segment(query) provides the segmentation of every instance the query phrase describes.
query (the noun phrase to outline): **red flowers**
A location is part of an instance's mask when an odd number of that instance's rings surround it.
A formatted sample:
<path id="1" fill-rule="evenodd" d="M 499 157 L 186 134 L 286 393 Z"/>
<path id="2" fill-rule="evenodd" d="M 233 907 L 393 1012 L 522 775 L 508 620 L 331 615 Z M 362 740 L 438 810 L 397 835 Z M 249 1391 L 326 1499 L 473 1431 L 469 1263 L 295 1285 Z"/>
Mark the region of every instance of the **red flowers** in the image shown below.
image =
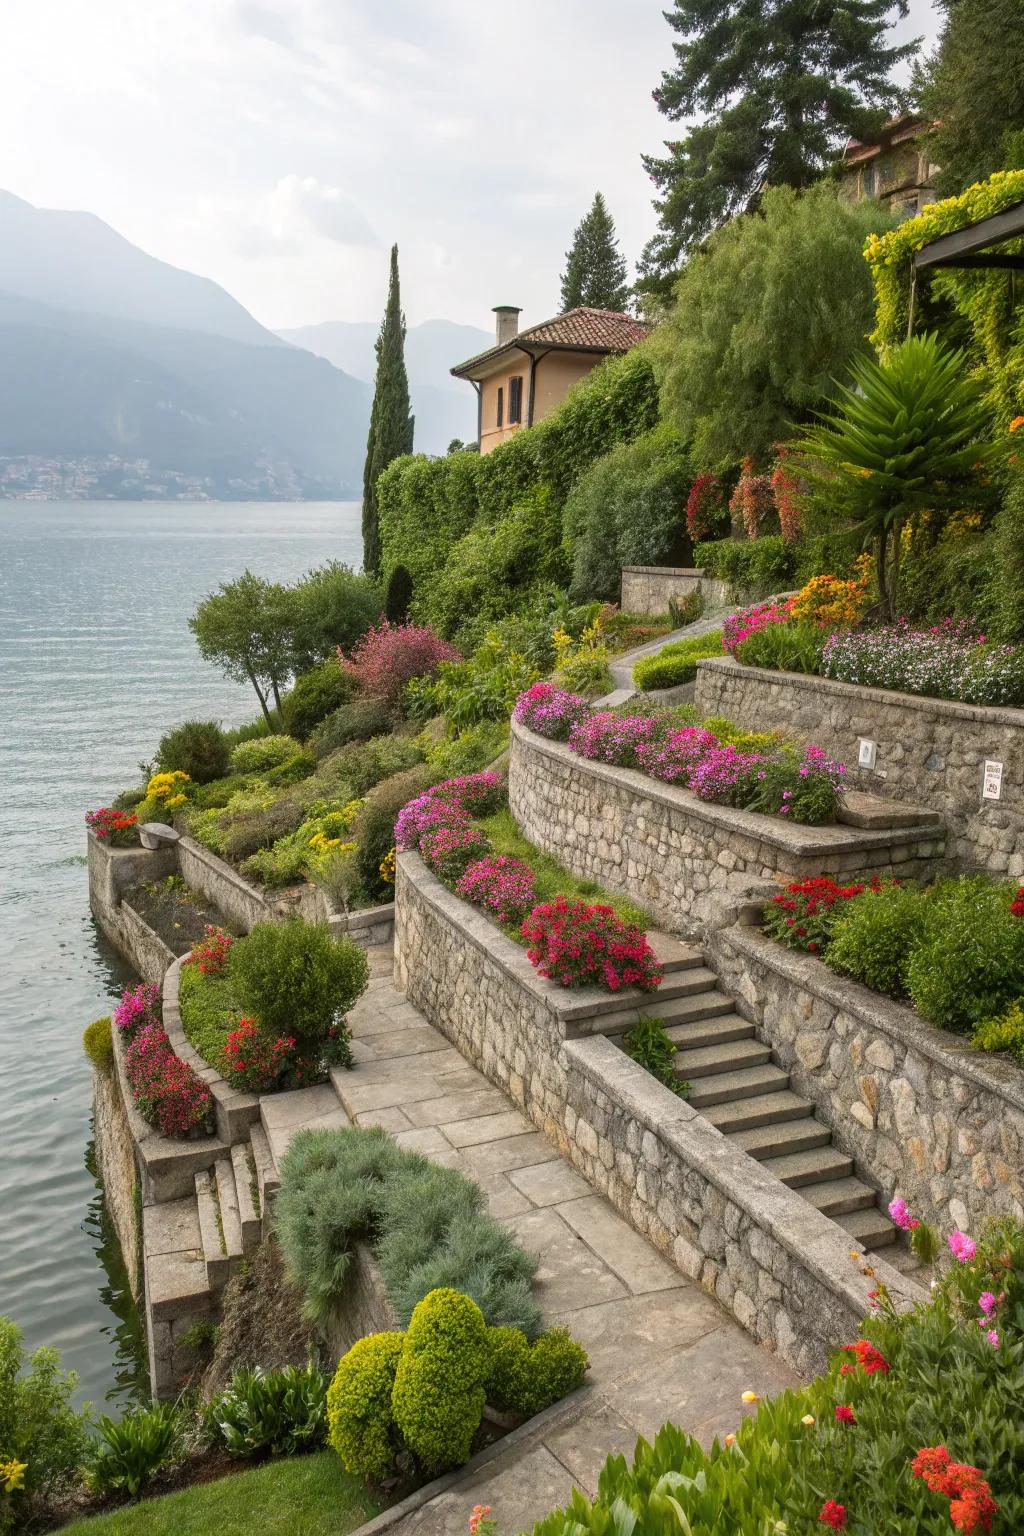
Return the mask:
<path id="1" fill-rule="evenodd" d="M 635 986 L 644 991 L 653 991 L 661 984 L 663 972 L 641 929 L 621 922 L 611 907 L 558 896 L 553 902 L 537 905 L 523 923 L 521 933 L 528 943 L 527 956 L 540 974 L 565 986 L 597 985 L 613 992 L 624 986 Z"/>
<path id="2" fill-rule="evenodd" d="M 858 1364 L 862 1367 L 866 1375 L 871 1375 L 877 1372 L 888 1373 L 890 1369 L 889 1363 L 875 1346 L 862 1339 L 851 1345 L 843 1346 L 843 1351 L 856 1354 Z M 840 1369 L 840 1374 L 845 1375 L 853 1373 L 856 1369 L 856 1363 L 846 1363 Z"/>
<path id="3" fill-rule="evenodd" d="M 86 824 L 99 840 L 108 842 L 113 846 L 130 846 L 135 844 L 136 840 L 135 830 L 137 825 L 137 816 L 133 813 L 110 807 L 103 807 L 86 813 Z"/>
<path id="4" fill-rule="evenodd" d="M 208 976 L 221 974 L 225 967 L 230 949 L 235 939 L 225 931 L 207 924 L 204 937 L 194 942 L 190 953 L 183 961 L 183 965 L 195 965 L 202 974 Z"/>
<path id="5" fill-rule="evenodd" d="M 125 1070 L 135 1103 L 144 1118 L 166 1136 L 183 1137 L 204 1126 L 212 1112 L 212 1100 L 209 1090 L 193 1069 L 177 1057 L 161 1023 L 153 1022 L 144 1026 L 134 1037 L 125 1055 Z"/>
<path id="6" fill-rule="evenodd" d="M 914 1478 L 923 1479 L 930 1491 L 950 1499 L 950 1516 L 953 1527 L 969 1536 L 976 1532 L 988 1532 L 998 1508 L 988 1484 L 977 1467 L 953 1462 L 945 1445 L 921 1448 L 913 1460 L 911 1468 Z"/>
<path id="7" fill-rule="evenodd" d="M 1010 906 L 1010 911 L 1012 915 L 1019 917 L 1024 917 L 1024 884 L 1019 888 L 1013 901 Z"/>
<path id="8" fill-rule="evenodd" d="M 715 474 L 701 474 L 694 482 L 690 490 L 686 505 L 686 528 L 691 540 L 695 543 L 710 538 L 723 522 L 726 508 L 721 483 Z"/>
<path id="9" fill-rule="evenodd" d="M 837 1531 L 845 1530 L 847 1519 L 845 1506 L 831 1499 L 825 1502 L 818 1517 L 819 1522 Z"/>
<path id="10" fill-rule="evenodd" d="M 857 1422 L 853 1408 L 850 1405 L 840 1404 L 835 1406 L 835 1422 L 855 1426 Z"/>
<path id="11" fill-rule="evenodd" d="M 231 1078 L 247 1088 L 257 1091 L 265 1091 L 277 1087 L 287 1074 L 298 1075 L 297 1087 L 306 1075 L 306 1061 L 296 1055 L 297 1042 L 294 1036 L 280 1036 L 272 1040 L 261 1033 L 256 1019 L 244 1016 L 228 1037 L 223 1053 L 225 1070 Z"/>
<path id="12" fill-rule="evenodd" d="M 816 953 L 826 948 L 830 938 L 833 922 L 846 903 L 868 890 L 876 891 L 883 888 L 883 882 L 876 877 L 868 884 L 857 882 L 842 886 L 826 875 L 791 883 L 768 903 L 764 910 L 764 927 L 770 936 L 788 947 Z"/>

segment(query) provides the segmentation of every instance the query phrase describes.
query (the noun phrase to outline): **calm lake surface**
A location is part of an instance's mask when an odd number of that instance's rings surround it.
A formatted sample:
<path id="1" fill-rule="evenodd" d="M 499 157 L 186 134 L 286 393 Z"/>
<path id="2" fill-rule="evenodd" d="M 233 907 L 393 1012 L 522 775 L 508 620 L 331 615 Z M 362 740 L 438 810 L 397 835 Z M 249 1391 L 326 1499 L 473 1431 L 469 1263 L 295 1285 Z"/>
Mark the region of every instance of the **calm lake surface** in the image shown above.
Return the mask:
<path id="1" fill-rule="evenodd" d="M 109 1011 L 127 975 L 93 926 L 88 909 L 83 815 L 139 779 L 138 762 L 151 759 L 166 726 L 193 715 L 238 724 L 257 713 L 255 695 L 229 683 L 199 657 L 186 621 L 204 594 L 247 567 L 263 576 L 289 581 L 332 558 L 358 566 L 361 556 L 359 503 L 0 503 L 0 936 L 0 1182 L 3 1237 L 0 1243 L 0 1311 L 16 1319 L 29 1347 L 54 1344 L 81 1379 L 80 1395 L 96 1403 L 131 1386 L 136 1325 L 118 1290 L 117 1274 L 101 1226 L 95 1182 L 86 1164 L 90 1135 L 90 1069 L 81 1047 L 81 1031 L 90 1020 Z"/>

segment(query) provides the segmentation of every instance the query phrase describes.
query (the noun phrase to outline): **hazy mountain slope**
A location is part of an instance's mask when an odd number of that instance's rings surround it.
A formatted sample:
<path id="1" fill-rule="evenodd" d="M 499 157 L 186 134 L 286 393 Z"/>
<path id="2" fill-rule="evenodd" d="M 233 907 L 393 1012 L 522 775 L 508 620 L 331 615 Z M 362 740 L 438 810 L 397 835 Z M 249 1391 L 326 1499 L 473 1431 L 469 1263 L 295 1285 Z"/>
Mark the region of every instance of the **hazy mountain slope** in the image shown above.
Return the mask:
<path id="1" fill-rule="evenodd" d="M 91 213 L 39 209 L 8 192 L 0 191 L 0 289 L 52 306 L 197 331 L 264 346 L 280 346 L 279 338 L 263 327 L 218 284 L 147 255 Z"/>

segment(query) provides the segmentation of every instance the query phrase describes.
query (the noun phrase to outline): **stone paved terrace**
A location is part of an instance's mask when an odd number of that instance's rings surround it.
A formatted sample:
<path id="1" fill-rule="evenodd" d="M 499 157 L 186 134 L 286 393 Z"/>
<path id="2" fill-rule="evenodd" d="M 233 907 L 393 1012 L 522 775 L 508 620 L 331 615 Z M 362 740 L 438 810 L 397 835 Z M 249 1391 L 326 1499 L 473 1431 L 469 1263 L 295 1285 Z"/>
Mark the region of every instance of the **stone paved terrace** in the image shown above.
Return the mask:
<path id="1" fill-rule="evenodd" d="M 608 1453 L 631 1453 L 638 1435 L 651 1436 L 669 1418 L 706 1443 L 734 1429 L 744 1409 L 739 1397 L 747 1389 L 766 1395 L 799 1383 L 791 1368 L 754 1342 L 717 1302 L 684 1277 L 571 1168 L 503 1093 L 462 1057 L 393 986 L 391 946 L 370 950 L 371 983 L 350 1017 L 357 1070 L 334 1073 L 334 1085 L 263 1098 L 263 1121 L 278 1163 L 296 1129 L 309 1125 L 378 1125 L 387 1129 L 399 1143 L 462 1171 L 484 1190 L 493 1215 L 513 1229 L 525 1247 L 540 1256 L 536 1290 L 548 1324 L 565 1324 L 587 1349 L 592 1363 L 584 1391 L 492 1451 L 484 1466 L 450 1477 L 442 1491 L 390 1525 L 404 1533 L 463 1536 L 473 1503 L 490 1502 L 504 1531 L 522 1531 L 568 1498 L 575 1482 L 591 1495 Z"/>

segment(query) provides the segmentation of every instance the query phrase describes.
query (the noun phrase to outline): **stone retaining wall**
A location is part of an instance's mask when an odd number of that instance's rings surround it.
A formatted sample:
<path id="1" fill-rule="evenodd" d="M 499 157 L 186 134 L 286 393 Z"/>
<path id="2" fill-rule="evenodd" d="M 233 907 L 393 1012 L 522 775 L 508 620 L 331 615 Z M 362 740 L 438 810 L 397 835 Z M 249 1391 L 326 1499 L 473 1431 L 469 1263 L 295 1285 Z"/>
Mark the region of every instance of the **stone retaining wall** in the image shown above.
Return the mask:
<path id="1" fill-rule="evenodd" d="M 218 1138 L 227 1147 L 249 1140 L 250 1127 L 259 1119 L 259 1095 L 234 1088 L 220 1073 L 203 1058 L 190 1042 L 182 1026 L 178 993 L 182 961 L 176 958 L 163 977 L 162 1006 L 163 1024 L 170 1043 L 177 1056 L 192 1068 L 205 1083 L 214 1100 Z"/>
<path id="2" fill-rule="evenodd" d="M 398 1330 L 399 1323 L 386 1292 L 381 1272 L 371 1249 L 367 1243 L 358 1241 L 353 1244 L 352 1259 L 346 1277 L 341 1301 L 334 1307 L 322 1332 L 331 1360 L 338 1361 L 359 1339 L 374 1333 Z"/>
<path id="3" fill-rule="evenodd" d="M 570 1039 L 571 995 L 538 978 L 523 952 L 480 914 L 445 890 L 414 853 L 399 855 L 396 890 L 396 977 L 414 1004 L 471 1061 L 508 1094 L 586 1178 L 685 1273 L 718 1297 L 757 1339 L 776 1349 L 802 1373 L 819 1370 L 831 1349 L 844 1342 L 868 1309 L 868 1281 L 849 1258 L 850 1239 L 841 1229 L 728 1142 L 707 1120 L 630 1060 L 601 1033 Z M 878 1260 L 874 1269 L 900 1302 L 925 1299 L 921 1289 Z"/>
<path id="4" fill-rule="evenodd" d="M 98 1172 L 102 1181 L 104 1202 L 119 1242 L 132 1294 L 138 1301 L 142 1288 L 139 1212 L 141 1204 L 135 1148 L 116 1067 L 113 1062 L 108 1069 L 93 1069 L 93 1130 Z"/>
<path id="5" fill-rule="evenodd" d="M 697 590 L 703 593 L 706 609 L 724 606 L 730 601 L 728 584 L 708 576 L 702 568 L 638 567 L 624 567 L 621 576 L 621 609 L 625 612 L 647 615 L 662 615 L 668 613 L 670 600 L 680 603 Z"/>
<path id="6" fill-rule="evenodd" d="M 949 856 L 999 875 L 1024 878 L 1024 710 L 975 706 L 857 686 L 811 676 L 741 666 L 728 657 L 699 663 L 694 700 L 704 715 L 723 714 L 746 728 L 761 729 L 774 724 L 811 739 L 847 763 L 850 786 L 868 789 L 939 811 L 949 828 Z M 982 800 L 984 765 L 987 759 L 1003 763 L 1000 800 Z M 875 770 L 858 769 L 858 739 L 869 739 L 877 743 Z"/>
<path id="7" fill-rule="evenodd" d="M 930 872 L 943 851 L 942 835 L 937 828 L 866 831 L 846 826 L 809 827 L 766 816 L 705 803 L 687 791 L 657 781 L 638 772 L 589 761 L 513 722 L 509 771 L 509 805 L 525 836 L 576 874 L 631 897 L 649 909 L 659 925 L 673 932 L 693 933 L 715 926 L 753 894 L 768 894 L 771 882 L 831 874 L 845 878 L 874 873 L 916 877 Z"/>
<path id="8" fill-rule="evenodd" d="M 817 1104 L 837 1143 L 884 1189 L 903 1196 L 917 1215 L 947 1231 L 953 1227 L 976 1232 L 983 1221 L 1004 1213 L 1024 1218 L 1024 1070 L 1007 1059 L 974 1051 L 960 1038 L 930 1026 L 913 1011 L 836 974 L 812 956 L 784 949 L 758 930 L 734 927 L 711 936 L 709 961 L 792 1078 L 794 1089 Z"/>

